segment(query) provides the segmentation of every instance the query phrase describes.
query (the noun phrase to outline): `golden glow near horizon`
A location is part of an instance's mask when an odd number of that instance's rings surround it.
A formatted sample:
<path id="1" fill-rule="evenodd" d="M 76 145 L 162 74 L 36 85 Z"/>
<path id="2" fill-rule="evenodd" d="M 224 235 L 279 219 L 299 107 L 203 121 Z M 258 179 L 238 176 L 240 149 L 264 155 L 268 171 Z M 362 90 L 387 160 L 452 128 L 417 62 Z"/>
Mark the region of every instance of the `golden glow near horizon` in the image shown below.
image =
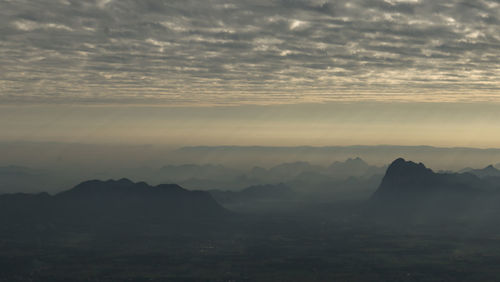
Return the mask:
<path id="1" fill-rule="evenodd" d="M 310 145 L 315 146 L 346 145 L 377 145 L 381 144 L 402 145 L 429 145 L 445 147 L 499 147 L 500 133 L 500 114 L 497 104 L 431 103 L 380 103 L 342 103 L 222 107 L 152 107 L 68 106 L 64 107 L 56 106 L 4 106 L 0 112 L 2 140 L 45 141 L 92 143 L 150 144 L 176 146 L 197 145 L 245 145 L 290 146 Z"/>

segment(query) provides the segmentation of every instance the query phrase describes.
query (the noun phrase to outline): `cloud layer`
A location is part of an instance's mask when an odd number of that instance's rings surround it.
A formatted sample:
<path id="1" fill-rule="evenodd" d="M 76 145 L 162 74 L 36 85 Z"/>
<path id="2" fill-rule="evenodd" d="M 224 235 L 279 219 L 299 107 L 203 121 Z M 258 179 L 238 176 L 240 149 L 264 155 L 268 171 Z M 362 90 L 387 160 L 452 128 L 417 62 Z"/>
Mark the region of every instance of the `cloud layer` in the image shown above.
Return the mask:
<path id="1" fill-rule="evenodd" d="M 457 1 L 423 0 L 224 0 L 168 0 L 0 0 L 0 100 L 9 103 L 104 103 L 219 104 L 303 102 L 341 100 L 465 101 L 486 100 L 500 101 L 500 0 Z"/>

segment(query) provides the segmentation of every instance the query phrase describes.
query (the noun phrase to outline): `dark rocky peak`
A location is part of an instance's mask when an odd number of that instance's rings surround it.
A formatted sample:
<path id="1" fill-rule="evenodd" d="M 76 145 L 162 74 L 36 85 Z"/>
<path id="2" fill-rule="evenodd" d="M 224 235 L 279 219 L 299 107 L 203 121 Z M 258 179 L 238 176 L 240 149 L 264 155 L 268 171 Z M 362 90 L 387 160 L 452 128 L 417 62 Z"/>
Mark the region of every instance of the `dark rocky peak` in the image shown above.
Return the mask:
<path id="1" fill-rule="evenodd" d="M 385 178 L 402 178 L 402 177 L 406 178 L 411 177 L 409 178 L 429 177 L 435 174 L 431 169 L 425 167 L 424 163 L 416 163 L 411 161 L 407 161 L 403 158 L 399 158 L 394 161 L 391 164 L 388 168 L 386 172 Z"/>
<path id="2" fill-rule="evenodd" d="M 431 190 L 439 183 L 439 175 L 434 173 L 431 169 L 426 168 L 424 164 L 407 161 L 402 158 L 399 158 L 391 163 L 386 172 L 378 189 L 372 197 L 377 198 L 393 197 L 395 195 L 420 193 L 426 190 Z"/>

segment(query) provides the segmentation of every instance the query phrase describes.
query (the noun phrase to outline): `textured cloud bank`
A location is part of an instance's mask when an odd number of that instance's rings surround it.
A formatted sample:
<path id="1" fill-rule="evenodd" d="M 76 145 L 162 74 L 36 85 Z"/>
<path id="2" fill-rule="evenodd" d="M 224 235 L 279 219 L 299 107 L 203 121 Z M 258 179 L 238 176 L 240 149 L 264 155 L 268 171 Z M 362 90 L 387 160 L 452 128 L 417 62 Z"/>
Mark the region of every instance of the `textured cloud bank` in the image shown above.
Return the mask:
<path id="1" fill-rule="evenodd" d="M 461 1 L 419 0 L 356 0 L 352 1 L 300 0 L 205 0 L 201 1 L 179 0 L 160 1 L 152 0 L 0 0 L 0 100 L 11 103 L 40 102 L 141 103 L 188 104 L 192 103 L 213 104 L 288 102 L 342 100 L 500 100 L 500 0 Z"/>

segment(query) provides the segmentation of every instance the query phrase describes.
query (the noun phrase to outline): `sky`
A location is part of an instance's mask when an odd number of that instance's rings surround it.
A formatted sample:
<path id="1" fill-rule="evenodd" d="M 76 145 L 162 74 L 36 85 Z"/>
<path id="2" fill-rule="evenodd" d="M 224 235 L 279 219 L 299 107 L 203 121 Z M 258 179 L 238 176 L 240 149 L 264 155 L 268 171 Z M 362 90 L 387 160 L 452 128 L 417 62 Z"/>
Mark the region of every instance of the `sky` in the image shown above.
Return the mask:
<path id="1" fill-rule="evenodd" d="M 500 117 L 496 110 L 500 104 L 500 0 L 463 1 L 391 0 L 251 0 L 160 1 L 156 0 L 0 0 L 0 141 L 47 141 L 112 144 L 117 143 L 187 145 L 363 145 L 386 144 L 448 146 L 499 147 Z"/>

